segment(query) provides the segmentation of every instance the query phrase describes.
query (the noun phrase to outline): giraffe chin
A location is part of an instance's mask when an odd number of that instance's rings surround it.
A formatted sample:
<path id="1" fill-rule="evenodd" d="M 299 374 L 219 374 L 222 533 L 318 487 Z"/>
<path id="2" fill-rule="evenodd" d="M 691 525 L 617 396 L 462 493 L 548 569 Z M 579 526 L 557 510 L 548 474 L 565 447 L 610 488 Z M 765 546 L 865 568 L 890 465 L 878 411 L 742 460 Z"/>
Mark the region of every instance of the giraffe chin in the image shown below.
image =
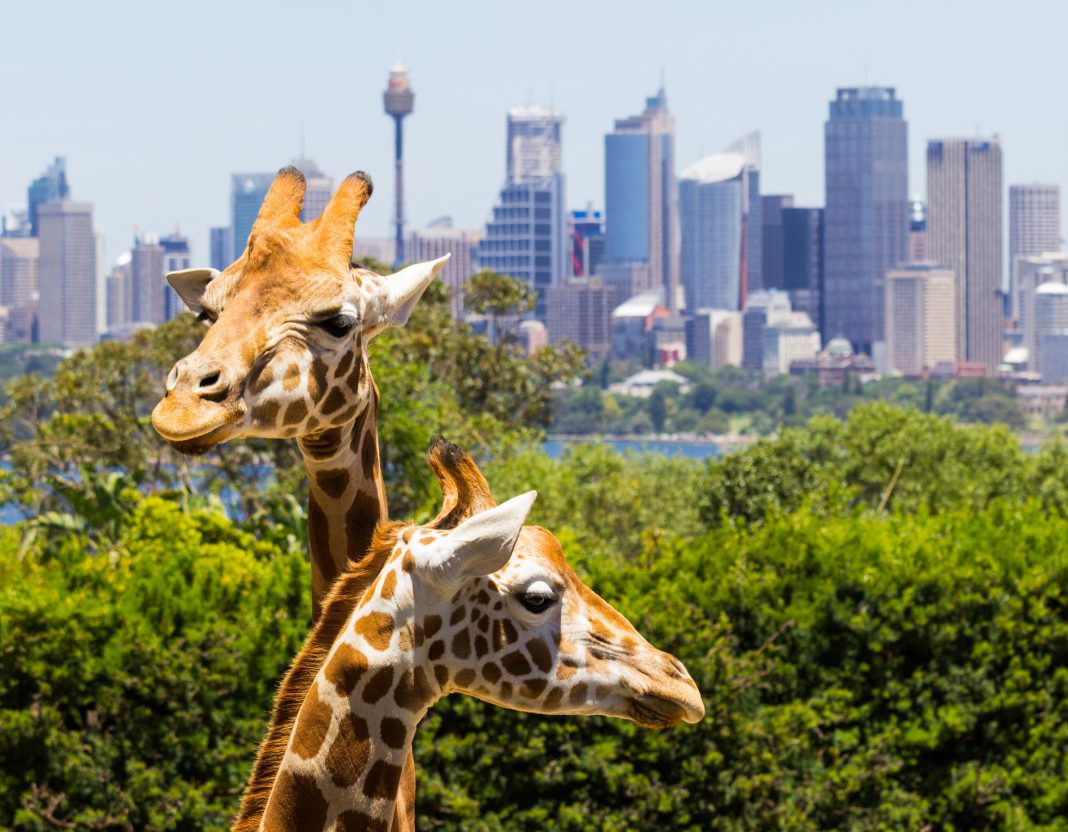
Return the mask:
<path id="1" fill-rule="evenodd" d="M 202 456 L 231 437 L 233 427 L 229 424 L 224 424 L 202 435 L 188 439 L 174 440 L 164 437 L 170 446 L 181 454 L 188 456 Z"/>
<path id="2" fill-rule="evenodd" d="M 687 712 L 682 706 L 674 702 L 651 695 L 629 700 L 625 717 L 639 726 L 644 728 L 659 729 L 669 728 L 687 720 Z"/>

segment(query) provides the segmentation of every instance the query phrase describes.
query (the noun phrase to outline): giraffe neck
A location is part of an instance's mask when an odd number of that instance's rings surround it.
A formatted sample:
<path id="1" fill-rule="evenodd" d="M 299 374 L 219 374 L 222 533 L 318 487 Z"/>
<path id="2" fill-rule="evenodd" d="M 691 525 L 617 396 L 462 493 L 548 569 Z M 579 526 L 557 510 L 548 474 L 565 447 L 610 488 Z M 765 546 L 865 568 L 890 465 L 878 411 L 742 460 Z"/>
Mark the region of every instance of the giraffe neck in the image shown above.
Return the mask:
<path id="1" fill-rule="evenodd" d="M 378 447 L 377 424 L 378 391 L 365 365 L 364 376 L 370 392 L 352 420 L 342 425 L 298 438 L 309 482 L 308 526 L 312 576 L 313 620 L 318 620 L 327 593 L 335 580 L 347 567 L 350 558 L 358 561 L 369 548 L 377 523 L 388 520 L 388 509 Z"/>
<path id="2" fill-rule="evenodd" d="M 405 781 L 416 727 L 431 705 L 444 691 L 437 679 L 428 677 L 422 667 L 419 633 L 410 604 L 411 586 L 396 558 L 385 569 L 353 613 L 319 670 L 299 710 L 258 828 L 275 832 L 284 830 L 385 832 L 411 826 L 406 820 Z"/>

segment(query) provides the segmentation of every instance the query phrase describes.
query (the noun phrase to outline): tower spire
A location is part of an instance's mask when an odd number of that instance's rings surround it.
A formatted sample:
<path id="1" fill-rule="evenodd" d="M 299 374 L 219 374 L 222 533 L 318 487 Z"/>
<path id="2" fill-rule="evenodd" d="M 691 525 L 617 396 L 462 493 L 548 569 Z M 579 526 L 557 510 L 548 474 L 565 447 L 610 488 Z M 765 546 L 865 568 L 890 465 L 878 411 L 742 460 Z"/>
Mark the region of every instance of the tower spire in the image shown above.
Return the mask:
<path id="1" fill-rule="evenodd" d="M 403 119 L 414 110 L 414 94 L 411 90 L 407 68 L 400 64 L 398 59 L 398 64 L 391 68 L 386 90 L 383 95 L 385 113 L 393 117 L 395 126 L 395 210 L 394 217 L 396 240 L 396 250 L 393 268 L 398 269 L 405 263 L 404 243 L 403 176 Z"/>

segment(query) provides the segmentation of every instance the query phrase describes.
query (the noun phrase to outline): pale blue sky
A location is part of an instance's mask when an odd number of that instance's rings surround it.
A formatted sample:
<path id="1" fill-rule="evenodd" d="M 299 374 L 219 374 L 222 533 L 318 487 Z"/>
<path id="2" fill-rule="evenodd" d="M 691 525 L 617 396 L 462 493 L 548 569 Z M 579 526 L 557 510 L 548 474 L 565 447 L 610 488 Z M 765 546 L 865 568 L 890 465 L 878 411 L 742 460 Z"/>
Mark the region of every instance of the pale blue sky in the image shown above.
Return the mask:
<path id="1" fill-rule="evenodd" d="M 381 93 L 399 48 L 411 71 L 417 109 L 407 122 L 406 214 L 414 226 L 449 213 L 461 227 L 482 227 L 503 178 L 505 111 L 515 103 L 552 103 L 565 114 L 564 157 L 569 208 L 603 204 L 603 137 L 615 118 L 637 113 L 663 73 L 676 122 L 678 169 L 755 128 L 763 131 L 764 193 L 795 193 L 801 204 L 823 204 L 823 124 L 835 87 L 870 82 L 897 86 L 909 125 L 911 193 L 923 193 L 923 143 L 930 136 L 997 132 L 1003 140 L 1006 184 L 1037 180 L 1068 184 L 1068 110 L 1065 106 L 1067 2 L 960 2 L 949 0 L 762 2 L 474 2 L 242 2 L 193 0 L 173 4 L 115 1 L 37 3 L 0 0 L 0 79 L 0 209 L 24 204 L 26 185 L 59 153 L 67 156 L 74 198 L 95 203 L 97 224 L 106 234 L 111 259 L 127 248 L 135 228 L 165 233 L 178 224 L 191 236 L 197 261 L 207 262 L 207 227 L 228 222 L 229 173 L 277 169 L 297 154 L 302 121 L 308 154 L 336 179 L 359 167 L 374 175 L 377 190 L 358 226 L 359 236 L 388 236 L 392 197 L 392 123 L 382 112 Z"/>

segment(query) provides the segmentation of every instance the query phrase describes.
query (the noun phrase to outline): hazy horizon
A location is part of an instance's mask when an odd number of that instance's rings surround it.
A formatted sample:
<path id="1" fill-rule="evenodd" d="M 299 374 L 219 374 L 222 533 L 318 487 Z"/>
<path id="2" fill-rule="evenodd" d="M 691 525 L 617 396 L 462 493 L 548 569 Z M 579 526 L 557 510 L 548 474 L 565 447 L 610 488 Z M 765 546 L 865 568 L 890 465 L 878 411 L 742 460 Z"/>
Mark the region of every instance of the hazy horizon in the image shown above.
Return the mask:
<path id="1" fill-rule="evenodd" d="M 191 238 L 196 262 L 207 263 L 207 228 L 229 223 L 230 173 L 275 170 L 299 154 L 303 127 L 306 154 L 336 180 L 358 167 L 372 173 L 377 188 L 357 227 L 359 237 L 389 237 L 393 197 L 392 122 L 382 111 L 381 94 L 399 48 L 416 94 L 415 113 L 406 120 L 406 214 L 411 228 L 451 214 L 457 227 L 481 229 L 503 182 L 506 109 L 526 102 L 553 106 L 564 114 L 563 150 L 568 208 L 603 207 L 603 137 L 617 118 L 638 113 L 663 78 L 677 127 L 676 170 L 756 129 L 763 142 L 762 192 L 794 194 L 799 205 L 823 205 L 823 125 L 836 88 L 870 83 L 897 87 L 909 126 L 910 194 L 924 194 L 924 142 L 938 136 L 999 134 L 1003 143 L 1006 185 L 1034 181 L 1068 183 L 1068 114 L 1052 106 L 1054 86 L 1068 64 L 1050 35 L 1068 24 L 1068 6 L 1026 1 L 1004 8 L 1012 14 L 982 14 L 975 3 L 904 1 L 867 10 L 848 3 L 672 4 L 616 3 L 610 11 L 552 1 L 533 7 L 507 7 L 485 2 L 403 7 L 335 2 L 309 3 L 296 13 L 286 3 L 214 4 L 193 0 L 177 14 L 148 16 L 149 6 L 113 0 L 63 10 L 2 0 L 6 20 L 15 22 L 0 59 L 7 95 L 0 146 L 0 211 L 25 205 L 26 186 L 59 154 L 67 157 L 73 199 L 94 203 L 96 226 L 106 234 L 109 261 L 130 246 L 135 229 L 166 234 L 178 226 Z"/>

